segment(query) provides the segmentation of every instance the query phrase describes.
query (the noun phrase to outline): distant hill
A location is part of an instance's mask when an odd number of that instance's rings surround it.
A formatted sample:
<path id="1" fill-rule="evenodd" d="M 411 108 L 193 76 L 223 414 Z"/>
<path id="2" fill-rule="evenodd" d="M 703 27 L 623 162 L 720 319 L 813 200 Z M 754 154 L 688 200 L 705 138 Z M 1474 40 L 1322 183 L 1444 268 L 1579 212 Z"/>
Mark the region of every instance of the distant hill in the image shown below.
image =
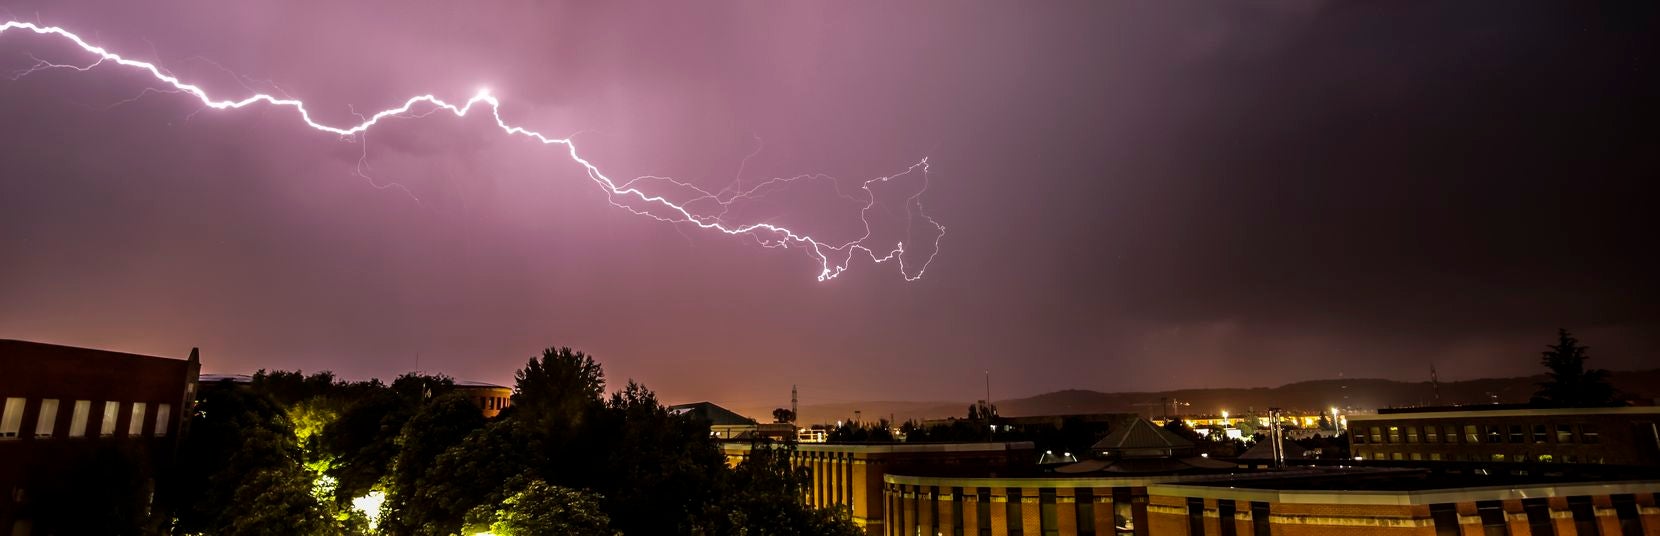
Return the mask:
<path id="1" fill-rule="evenodd" d="M 1149 416 L 1161 416 L 1160 398 L 1173 399 L 1187 405 L 1181 408 L 1182 413 L 1214 414 L 1224 409 L 1240 413 L 1272 407 L 1316 411 L 1333 406 L 1370 409 L 1399 406 L 1501 403 L 1525 403 L 1546 378 L 1543 374 L 1535 376 L 1441 382 L 1437 391 L 1428 381 L 1410 382 L 1380 379 L 1345 379 L 1296 382 L 1277 387 L 1189 389 L 1167 391 L 1106 393 L 1088 390 L 1065 390 L 1024 398 L 996 401 L 1002 416 L 1090 413 L 1139 413 Z M 820 423 L 852 418 L 856 409 L 866 421 L 893 416 L 899 421 L 964 416 L 971 400 L 918 402 L 880 401 L 802 406 L 800 423 Z M 1612 384 L 1625 396 L 1650 403 L 1660 397 L 1660 369 L 1616 372 L 1611 373 Z"/>

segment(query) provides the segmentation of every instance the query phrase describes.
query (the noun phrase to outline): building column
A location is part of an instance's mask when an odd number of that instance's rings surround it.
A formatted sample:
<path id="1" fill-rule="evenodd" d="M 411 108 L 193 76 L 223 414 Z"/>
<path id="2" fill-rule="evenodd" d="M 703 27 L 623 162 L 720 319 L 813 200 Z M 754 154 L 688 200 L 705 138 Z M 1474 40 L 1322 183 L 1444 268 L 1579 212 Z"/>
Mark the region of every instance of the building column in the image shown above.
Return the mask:
<path id="1" fill-rule="evenodd" d="M 1616 510 L 1614 509 L 1610 495 L 1597 495 L 1592 497 L 1593 510 L 1600 533 L 1607 535 L 1616 535 L 1622 533 Z"/>
<path id="2" fill-rule="evenodd" d="M 1221 524 L 1219 505 L 1219 501 L 1215 499 L 1203 499 L 1204 508 L 1202 514 L 1205 534 L 1221 534 L 1220 522 Z"/>
<path id="3" fill-rule="evenodd" d="M 1036 488 L 1022 488 L 1022 496 L 1020 505 L 1022 520 L 1021 526 L 1024 534 L 1038 536 L 1042 535 L 1040 490 Z"/>
<path id="4" fill-rule="evenodd" d="M 1636 501 L 1639 512 L 1639 518 L 1645 535 L 1660 535 L 1660 507 L 1657 507 L 1655 494 L 1638 494 Z"/>
<path id="5" fill-rule="evenodd" d="M 1468 501 L 1456 503 L 1456 511 L 1461 536 L 1485 536 L 1478 510 L 1474 502 Z"/>
<path id="6" fill-rule="evenodd" d="M 1554 533 L 1559 536 L 1576 536 L 1576 530 L 1571 511 L 1565 496 L 1548 497 L 1549 512 Z"/>
<path id="7" fill-rule="evenodd" d="M 813 459 L 813 467 L 812 472 L 814 479 L 816 491 L 817 491 L 814 506 L 821 508 L 827 504 L 829 488 L 827 479 L 826 462 L 826 453 L 816 453 Z"/>
<path id="8" fill-rule="evenodd" d="M 1255 535 L 1254 530 L 1254 515 L 1249 506 L 1249 501 L 1235 501 L 1235 507 L 1234 519 L 1235 527 L 1235 534 L 1241 536 L 1270 536 L 1268 535 Z"/>
<path id="9" fill-rule="evenodd" d="M 916 486 L 916 525 L 922 529 L 922 534 L 933 536 L 933 527 L 937 522 L 934 518 L 939 512 L 939 498 L 934 496 L 934 488 L 930 486 Z"/>
<path id="10" fill-rule="evenodd" d="M 895 516 L 898 505 L 898 486 L 891 486 L 884 489 L 883 532 L 889 536 L 899 536 L 898 529 L 895 522 Z"/>
<path id="11" fill-rule="evenodd" d="M 1113 488 L 1094 488 L 1094 506 L 1093 511 L 1095 532 L 1097 536 L 1112 536 L 1116 534 L 1115 511 L 1113 500 Z"/>
<path id="12" fill-rule="evenodd" d="M 1521 501 L 1517 499 L 1507 499 L 1502 502 L 1502 506 L 1509 536 L 1532 536 L 1529 522 Z"/>
<path id="13" fill-rule="evenodd" d="M 1078 511 L 1075 494 L 1075 488 L 1056 488 L 1057 529 L 1061 535 L 1072 535 L 1078 533 Z"/>
<path id="14" fill-rule="evenodd" d="M 904 518 L 903 524 L 903 533 L 908 536 L 919 534 L 918 528 L 920 524 L 920 510 L 921 494 L 920 487 L 914 486 L 907 486 L 903 498 L 902 514 Z"/>
<path id="15" fill-rule="evenodd" d="M 960 498 L 952 488 L 943 488 L 938 496 L 939 504 L 939 512 L 938 519 L 939 533 L 947 536 L 955 534 L 955 530 L 957 522 L 952 513 L 953 506 L 961 508 L 964 503 L 958 502 Z"/>
<path id="16" fill-rule="evenodd" d="M 991 532 L 992 536 L 1007 536 L 1007 505 L 1008 497 L 1006 488 L 994 487 L 990 489 L 992 502 L 990 506 L 990 514 Z"/>

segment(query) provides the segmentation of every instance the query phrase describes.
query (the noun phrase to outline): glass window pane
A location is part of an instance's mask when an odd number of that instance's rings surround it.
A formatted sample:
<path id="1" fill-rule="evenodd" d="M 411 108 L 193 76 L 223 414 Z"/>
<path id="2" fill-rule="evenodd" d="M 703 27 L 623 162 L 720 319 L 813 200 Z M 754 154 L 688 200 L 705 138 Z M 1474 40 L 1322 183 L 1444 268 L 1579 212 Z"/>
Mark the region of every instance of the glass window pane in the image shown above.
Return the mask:
<path id="1" fill-rule="evenodd" d="M 6 398 L 3 411 L 0 411 L 0 439 L 17 439 L 21 426 L 21 421 L 26 402 L 25 398 Z"/>
<path id="2" fill-rule="evenodd" d="M 165 437 L 167 434 L 167 429 L 170 417 L 170 404 L 159 404 L 157 408 L 156 420 L 153 429 L 153 435 L 157 437 Z"/>
<path id="3" fill-rule="evenodd" d="M 115 431 L 118 417 L 119 407 L 119 402 L 111 401 L 105 402 L 100 431 L 100 437 L 109 437 L 113 436 Z"/>
<path id="4" fill-rule="evenodd" d="M 127 435 L 130 437 L 139 436 L 143 434 L 143 424 L 147 411 L 147 404 L 143 402 L 134 402 L 131 408 L 131 418 L 129 424 Z"/>
<path id="5" fill-rule="evenodd" d="M 58 399 L 43 399 L 41 403 L 35 433 L 35 437 L 40 438 L 49 438 L 54 435 L 59 403 Z"/>
<path id="6" fill-rule="evenodd" d="M 69 437 L 83 437 L 86 435 L 90 412 L 91 405 L 91 401 L 87 400 L 79 400 L 74 403 L 71 425 L 69 431 Z"/>

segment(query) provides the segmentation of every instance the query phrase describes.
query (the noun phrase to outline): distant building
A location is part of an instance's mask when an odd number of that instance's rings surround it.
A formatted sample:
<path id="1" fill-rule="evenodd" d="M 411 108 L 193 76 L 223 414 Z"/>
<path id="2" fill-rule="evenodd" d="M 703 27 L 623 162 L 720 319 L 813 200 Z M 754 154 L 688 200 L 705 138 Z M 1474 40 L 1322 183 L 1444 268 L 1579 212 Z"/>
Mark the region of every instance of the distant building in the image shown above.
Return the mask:
<path id="1" fill-rule="evenodd" d="M 775 440 L 783 440 L 796 434 L 795 425 L 788 423 L 760 423 L 754 419 L 742 415 L 710 402 L 698 402 L 668 406 L 667 410 L 670 414 L 688 416 L 710 422 L 712 437 L 722 440 L 744 440 L 760 438 Z"/>
<path id="2" fill-rule="evenodd" d="M 465 396 L 476 406 L 480 409 L 486 418 L 494 418 L 511 405 L 512 388 L 494 384 L 472 381 L 454 380 L 454 392 L 460 393 Z"/>
<path id="3" fill-rule="evenodd" d="M 1375 415 L 1350 416 L 1351 451 L 1356 458 L 1373 461 L 1456 462 L 1512 466 L 1535 465 L 1542 469 L 1555 464 L 1599 464 L 1660 467 L 1660 407 L 1564 408 L 1550 409 L 1511 405 L 1381 410 Z"/>
<path id="4" fill-rule="evenodd" d="M 15 536 L 30 534 L 34 518 L 43 511 L 62 511 L 92 491 L 71 488 L 87 476 L 80 474 L 113 458 L 120 459 L 138 471 L 150 496 L 154 493 L 153 475 L 171 466 L 197 387 L 199 367 L 198 351 L 192 349 L 188 359 L 174 359 L 14 340 L 0 340 L 0 492 L 0 528 Z"/>

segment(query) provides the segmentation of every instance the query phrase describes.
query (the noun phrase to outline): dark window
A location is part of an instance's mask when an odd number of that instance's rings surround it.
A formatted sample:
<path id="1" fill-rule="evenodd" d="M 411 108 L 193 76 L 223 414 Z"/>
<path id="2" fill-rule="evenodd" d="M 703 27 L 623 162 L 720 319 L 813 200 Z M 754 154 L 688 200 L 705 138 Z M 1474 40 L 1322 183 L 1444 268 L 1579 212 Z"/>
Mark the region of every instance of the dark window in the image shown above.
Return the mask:
<path id="1" fill-rule="evenodd" d="M 1448 425 L 1444 427 L 1443 443 L 1458 443 L 1458 428 L 1454 425 Z"/>
<path id="2" fill-rule="evenodd" d="M 1365 435 L 1359 434 L 1353 434 L 1353 444 L 1364 444 L 1366 443 L 1365 439 Z"/>
<path id="3" fill-rule="evenodd" d="M 1229 499 L 1218 500 L 1218 511 L 1220 522 L 1220 536 L 1236 536 L 1236 523 L 1235 519 L 1236 501 Z"/>
<path id="4" fill-rule="evenodd" d="M 1270 535 L 1270 516 L 1268 503 L 1264 502 L 1251 502 L 1250 506 L 1253 528 L 1253 534 L 1258 535 Z"/>
<path id="5" fill-rule="evenodd" d="M 1078 488 L 1075 493 L 1078 535 L 1083 536 L 1091 536 L 1095 535 L 1094 516 L 1094 503 L 1093 490 L 1089 488 Z"/>
<path id="6" fill-rule="evenodd" d="M 1634 495 L 1630 494 L 1620 494 L 1611 497 L 1613 505 L 1620 527 L 1622 536 L 1643 536 L 1644 533 Z"/>
<path id="7" fill-rule="evenodd" d="M 1121 487 L 1114 487 L 1113 492 L 1113 499 L 1115 529 L 1119 536 L 1134 536 L 1136 531 L 1135 516 L 1135 508 L 1134 499 L 1129 488 Z"/>
<path id="8" fill-rule="evenodd" d="M 1024 536 L 1023 530 L 1021 501 L 1022 499 L 1020 490 L 1016 489 L 1007 489 L 1006 518 L 1007 536 Z"/>
<path id="9" fill-rule="evenodd" d="M 1574 443 L 1572 425 L 1566 424 L 1560 424 L 1556 426 L 1556 443 Z"/>
<path id="10" fill-rule="evenodd" d="M 1461 536 L 1455 504 L 1447 503 L 1441 504 L 1432 504 L 1430 508 L 1431 517 L 1437 536 Z M 1267 534 L 1265 531 L 1257 534 Z"/>
<path id="11" fill-rule="evenodd" d="M 1599 534 L 1599 531 L 1592 506 L 1592 502 L 1590 496 L 1572 496 L 1567 498 L 1569 507 L 1578 534 L 1592 535 Z"/>
<path id="12" fill-rule="evenodd" d="M 1508 519 L 1502 501 L 1478 501 L 1478 513 L 1485 536 L 1509 536 L 1510 532 Z"/>
<path id="13" fill-rule="evenodd" d="M 1039 500 L 1040 504 L 1040 531 L 1045 536 L 1059 536 L 1058 509 L 1057 511 L 1056 491 L 1051 488 L 1045 488 L 1040 490 Z"/>
<path id="14" fill-rule="evenodd" d="M 1431 425 L 1431 426 L 1424 426 L 1424 435 L 1425 433 L 1424 442 L 1427 443 L 1440 443 L 1439 434 L 1439 427 Z"/>
<path id="15" fill-rule="evenodd" d="M 1539 444 L 1548 443 L 1549 431 L 1548 426 L 1540 424 L 1533 425 L 1533 442 Z"/>
<path id="16" fill-rule="evenodd" d="M 1509 425 L 1509 443 L 1523 443 L 1525 439 L 1524 426 L 1520 425 Z"/>
<path id="17" fill-rule="evenodd" d="M 1495 425 L 1490 425 L 1485 427 L 1486 429 L 1486 442 L 1492 444 L 1502 443 L 1504 439 L 1502 427 Z"/>
<path id="18" fill-rule="evenodd" d="M 1582 425 L 1580 431 L 1582 442 L 1586 444 L 1595 444 L 1600 443 L 1600 435 L 1596 426 L 1592 425 Z"/>
<path id="19" fill-rule="evenodd" d="M 1204 521 L 1204 500 L 1201 498 L 1187 498 L 1189 533 L 1191 535 L 1201 535 L 1205 534 Z"/>
<path id="20" fill-rule="evenodd" d="M 1529 498 L 1523 500 L 1523 506 L 1532 536 L 1555 536 L 1554 527 L 1550 515 L 1548 500 L 1544 498 Z"/>

